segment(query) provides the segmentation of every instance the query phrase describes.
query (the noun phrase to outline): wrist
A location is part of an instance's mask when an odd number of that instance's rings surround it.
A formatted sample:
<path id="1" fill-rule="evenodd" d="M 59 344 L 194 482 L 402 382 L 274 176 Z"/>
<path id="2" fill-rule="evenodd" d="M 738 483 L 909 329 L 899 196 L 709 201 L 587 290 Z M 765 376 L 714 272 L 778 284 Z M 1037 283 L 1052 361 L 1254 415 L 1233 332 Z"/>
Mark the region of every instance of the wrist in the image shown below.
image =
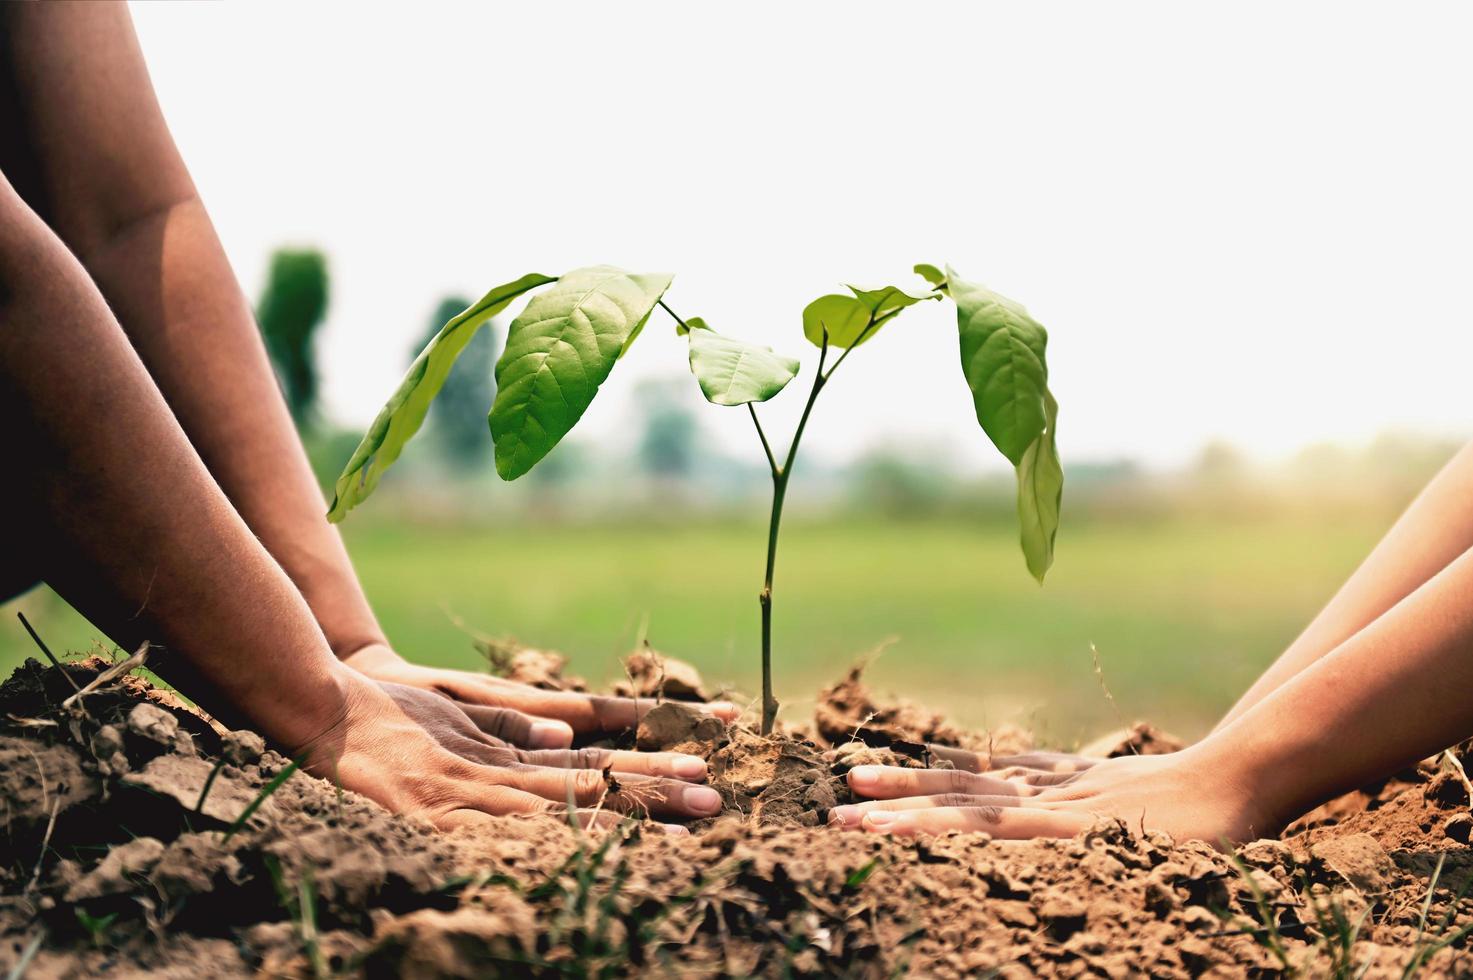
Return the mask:
<path id="1" fill-rule="evenodd" d="M 402 657 L 398 654 L 383 640 L 376 640 L 345 648 L 337 654 L 340 662 L 356 671 L 365 672 L 388 666 L 397 666 L 405 663 Z"/>
<path id="2" fill-rule="evenodd" d="M 1191 771 L 1207 781 L 1201 791 L 1213 798 L 1227 825 L 1245 830 L 1244 839 L 1277 835 L 1298 813 L 1291 812 L 1296 804 L 1286 791 L 1289 784 L 1279 778 L 1282 772 L 1275 753 L 1256 738 L 1244 736 L 1242 725 L 1227 725 L 1178 753 Z"/>
<path id="3" fill-rule="evenodd" d="M 364 680 L 356 672 L 337 662 L 324 657 L 321 662 L 308 669 L 296 671 L 288 684 L 275 683 L 257 690 L 233 693 L 230 698 L 240 706 L 247 722 L 287 755 L 295 757 L 309 752 L 331 732 L 341 729 L 352 710 L 353 701 Z"/>

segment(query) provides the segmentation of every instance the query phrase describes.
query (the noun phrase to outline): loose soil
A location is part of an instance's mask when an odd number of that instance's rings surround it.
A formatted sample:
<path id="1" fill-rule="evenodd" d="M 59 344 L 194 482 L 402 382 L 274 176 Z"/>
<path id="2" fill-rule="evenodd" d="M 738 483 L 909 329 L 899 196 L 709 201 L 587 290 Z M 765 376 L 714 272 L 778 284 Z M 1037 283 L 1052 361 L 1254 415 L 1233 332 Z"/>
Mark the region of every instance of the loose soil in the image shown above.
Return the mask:
<path id="1" fill-rule="evenodd" d="M 617 832 L 588 836 L 551 817 L 501 819 L 494 832 L 442 834 L 302 773 L 292 773 L 252 812 L 247 812 L 290 764 L 250 733 L 228 732 L 138 677 L 123 677 L 67 709 L 61 702 L 109 665 L 95 658 L 58 669 L 30 661 L 0 687 L 0 779 L 5 839 L 0 881 L 0 968 L 33 977 L 137 976 L 705 976 L 1403 976 L 1408 967 L 1430 976 L 1473 975 L 1461 930 L 1473 924 L 1470 794 L 1459 773 L 1430 762 L 1320 808 L 1279 839 L 1251 842 L 1232 855 L 1106 820 L 1071 841 L 1001 842 L 976 833 L 910 841 L 826 829 L 827 809 L 850 799 L 842 774 L 858 763 L 932 764 L 928 741 L 1005 754 L 1032 746 L 1024 730 L 963 731 L 914 703 L 876 703 L 858 668 L 820 696 L 813 721 L 768 739 L 703 718 L 678 701 L 709 694 L 689 667 L 642 652 L 630 664 L 624 689 L 660 701 L 636 734 L 639 747 L 690 750 L 706 756 L 728 811 L 677 839 L 632 820 Z M 552 688 L 563 684 L 558 661 L 524 650 L 500 663 L 501 672 Z M 1171 737 L 1142 725 L 1095 746 L 1100 754 L 1171 750 Z"/>

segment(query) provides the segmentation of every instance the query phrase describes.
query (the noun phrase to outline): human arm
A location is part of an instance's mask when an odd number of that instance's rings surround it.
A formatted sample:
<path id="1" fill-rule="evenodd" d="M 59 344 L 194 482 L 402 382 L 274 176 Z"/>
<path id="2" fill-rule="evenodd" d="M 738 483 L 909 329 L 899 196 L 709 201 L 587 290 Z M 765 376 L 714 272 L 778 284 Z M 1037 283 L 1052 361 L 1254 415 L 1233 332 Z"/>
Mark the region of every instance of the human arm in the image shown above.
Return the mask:
<path id="1" fill-rule="evenodd" d="M 153 643 L 150 664 L 223 722 L 253 727 L 315 772 L 401 812 L 415 813 L 444 826 L 480 822 L 492 814 L 549 812 L 563 808 L 570 793 L 578 806 L 648 806 L 661 816 L 710 816 L 721 804 L 714 791 L 681 783 L 705 777 L 701 759 L 664 753 L 522 752 L 486 734 L 484 718 L 472 718 L 446 699 L 373 681 L 337 661 L 300 594 L 220 491 L 78 262 L 0 176 L 0 409 L 6 417 L 12 478 L 0 486 L 0 508 L 47 582 L 117 643 L 131 649 L 146 639 Z M 620 782 L 639 787 L 638 799 L 608 793 L 603 768 L 619 770 Z"/>
<path id="2" fill-rule="evenodd" d="M 961 771 L 858 767 L 849 776 L 854 791 L 877 800 L 836 810 L 836 824 L 897 833 L 985 830 L 997 836 L 1069 836 L 1105 815 L 1216 843 L 1277 833 L 1288 821 L 1340 793 L 1390 773 L 1473 734 L 1473 702 L 1465 696 L 1473 682 L 1473 550 L 1467 550 L 1381 616 L 1293 676 L 1231 722 L 1188 749 L 1166 756 L 1111 759 L 1076 774 L 1038 774 L 1011 778 Z"/>
<path id="3" fill-rule="evenodd" d="M 1473 545 L 1473 442 L 1455 454 L 1415 499 L 1348 580 L 1280 657 L 1263 673 L 1216 725 L 1214 731 L 1227 727 L 1292 678 L 1355 635 L 1444 568 Z M 937 746 L 934 750 L 951 759 L 958 767 L 975 771 L 1029 769 L 1054 772 L 1085 767 L 1097 762 L 1077 755 L 1035 754 L 1025 758 L 991 760 Z"/>
<path id="4" fill-rule="evenodd" d="M 574 735 L 622 730 L 636 723 L 641 707 L 633 700 L 543 692 L 469 672 L 420 667 L 407 662 L 392 648 L 369 606 L 336 528 L 324 519 L 324 502 L 277 384 L 251 312 L 159 109 L 125 6 L 118 4 L 29 6 L 7 12 L 16 91 L 25 93 L 27 134 L 40 184 L 40 208 L 92 275 L 204 463 L 240 515 L 301 593 L 336 656 L 371 677 L 445 694 L 469 705 L 494 709 L 483 717 L 489 730 L 531 747 L 554 748 L 569 745 Z M 711 710 L 734 718 L 735 707 L 720 704 Z"/>
<path id="5" fill-rule="evenodd" d="M 1473 545 L 1473 442 L 1456 454 L 1418 496 L 1341 589 L 1283 654 L 1266 670 L 1216 726 L 1218 730 L 1228 726 L 1301 671 L 1341 645 L 1435 575 Z"/>

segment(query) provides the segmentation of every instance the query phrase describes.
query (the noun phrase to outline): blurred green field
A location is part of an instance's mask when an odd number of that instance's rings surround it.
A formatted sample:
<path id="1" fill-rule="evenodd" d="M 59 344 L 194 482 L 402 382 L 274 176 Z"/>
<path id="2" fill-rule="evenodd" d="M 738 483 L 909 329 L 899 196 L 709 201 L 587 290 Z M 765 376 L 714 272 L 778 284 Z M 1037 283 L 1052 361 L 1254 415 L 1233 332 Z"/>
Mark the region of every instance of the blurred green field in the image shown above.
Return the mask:
<path id="1" fill-rule="evenodd" d="M 794 521 L 785 528 L 774 598 L 776 675 L 779 695 L 792 716 L 806 714 L 819 687 L 839 674 L 856 656 L 894 637 L 870 673 L 876 687 L 924 701 L 970 725 L 1021 721 L 1055 743 L 1070 744 L 1126 719 L 1148 718 L 1187 737 L 1201 733 L 1312 616 L 1385 529 L 1380 518 L 1321 520 L 1258 517 L 1066 524 L 1048 585 L 1040 590 L 1026 574 L 1011 527 L 1001 524 L 862 520 L 828 523 Z M 644 622 L 653 646 L 696 663 L 708 678 L 754 692 L 758 685 L 757 601 L 765 527 L 755 522 L 666 525 L 645 522 L 468 528 L 393 526 L 351 521 L 345 530 L 359 571 L 389 635 L 405 655 L 425 662 L 475 669 L 485 666 L 454 617 L 473 629 L 567 652 L 576 671 L 596 682 L 618 676 L 617 658 L 634 644 Z M 97 632 L 44 588 L 5 606 L 0 625 L 0 666 L 6 671 L 35 652 L 14 617 L 23 608 L 53 648 L 87 649 Z M 1091 663 L 1092 642 L 1119 711 L 1105 699 Z"/>

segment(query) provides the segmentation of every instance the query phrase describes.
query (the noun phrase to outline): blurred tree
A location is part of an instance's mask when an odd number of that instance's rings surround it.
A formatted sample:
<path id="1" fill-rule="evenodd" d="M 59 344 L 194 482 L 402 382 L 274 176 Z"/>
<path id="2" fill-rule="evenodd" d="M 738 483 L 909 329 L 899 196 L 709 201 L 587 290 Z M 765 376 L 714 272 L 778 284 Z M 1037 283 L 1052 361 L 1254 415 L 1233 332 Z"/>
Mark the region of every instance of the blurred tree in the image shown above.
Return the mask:
<path id="1" fill-rule="evenodd" d="M 694 414 L 688 406 L 685 396 L 688 385 L 665 379 L 651 379 L 641 383 L 636 390 L 636 399 L 642 419 L 642 433 L 637 452 L 641 468 L 650 476 L 668 480 L 684 480 L 694 472 L 698 450 L 697 441 L 699 428 Z"/>
<path id="2" fill-rule="evenodd" d="M 452 465 L 466 470 L 480 468 L 490 459 L 493 446 L 487 419 L 495 394 L 494 364 L 496 356 L 496 327 L 494 321 L 480 329 L 454 364 L 440 393 L 430 407 L 429 422 L 439 448 Z M 410 353 L 411 361 L 449 320 L 470 306 L 470 300 L 459 296 L 450 296 L 443 299 L 436 308 L 419 343 Z"/>
<path id="3" fill-rule="evenodd" d="M 272 254 L 267 283 L 257 307 L 257 318 L 292 415 L 300 430 L 312 428 L 318 393 L 318 378 L 313 337 L 324 318 L 329 303 L 327 261 L 321 252 L 313 249 L 279 249 Z"/>

